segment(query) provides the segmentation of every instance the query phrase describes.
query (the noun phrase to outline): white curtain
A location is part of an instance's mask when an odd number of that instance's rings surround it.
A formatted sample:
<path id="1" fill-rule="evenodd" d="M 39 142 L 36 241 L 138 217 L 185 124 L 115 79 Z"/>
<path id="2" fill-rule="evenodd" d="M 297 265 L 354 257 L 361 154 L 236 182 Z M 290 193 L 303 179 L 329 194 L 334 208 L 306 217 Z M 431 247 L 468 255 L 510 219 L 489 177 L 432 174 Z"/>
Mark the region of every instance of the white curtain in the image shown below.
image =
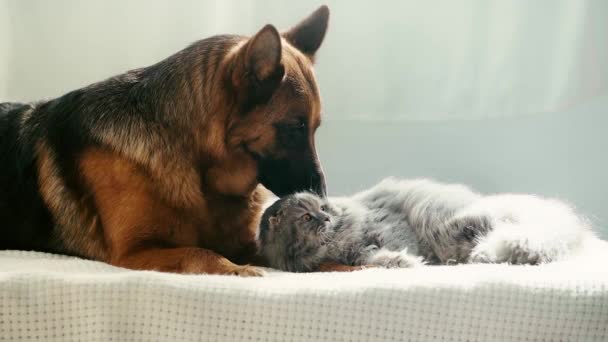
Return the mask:
<path id="1" fill-rule="evenodd" d="M 468 0 L 464 1 L 440 1 L 348 2 L 338 2 L 326 52 L 334 55 L 327 66 L 322 58 L 320 67 L 324 90 L 341 99 L 341 103 L 332 103 L 331 109 L 344 118 L 417 119 L 421 120 L 482 118 L 532 114 L 556 110 L 584 101 L 608 88 L 608 1 L 591 1 Z"/>
<path id="2" fill-rule="evenodd" d="M 11 50 L 11 42 L 12 40 L 10 31 L 11 27 L 9 19 L 10 15 L 8 11 L 8 2 L 0 0 L 0 101 L 6 97 L 9 74 L 9 58 Z"/>
<path id="3" fill-rule="evenodd" d="M 334 0 L 327 2 L 332 11 L 331 27 L 319 59 L 318 72 L 328 118 L 352 120 L 449 120 L 526 115 L 558 110 L 578 103 L 605 92 L 608 87 L 608 0 L 429 0 L 372 1 Z M 24 100 L 53 96 L 124 70 L 152 63 L 202 37 L 223 32 L 251 34 L 269 21 L 285 29 L 321 3 L 315 0 L 292 2 L 276 0 L 266 1 L 218 0 L 148 1 L 0 0 L 0 98 Z"/>

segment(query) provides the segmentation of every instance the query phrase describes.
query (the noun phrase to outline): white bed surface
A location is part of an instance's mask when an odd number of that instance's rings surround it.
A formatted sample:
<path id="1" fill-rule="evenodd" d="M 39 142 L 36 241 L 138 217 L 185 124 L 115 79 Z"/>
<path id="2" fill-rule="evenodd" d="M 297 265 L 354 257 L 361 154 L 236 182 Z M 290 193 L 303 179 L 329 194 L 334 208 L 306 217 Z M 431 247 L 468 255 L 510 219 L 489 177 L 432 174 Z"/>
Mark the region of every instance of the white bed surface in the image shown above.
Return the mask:
<path id="1" fill-rule="evenodd" d="M 372 269 L 350 273 L 297 274 L 270 272 L 263 278 L 181 275 L 125 270 L 97 262 L 35 252 L 0 251 L 0 341 L 255 341 L 608 341 L 608 244 L 601 242 L 594 247 L 594 252 L 571 261 L 539 266 L 475 265 L 430 267 L 396 270 Z"/>

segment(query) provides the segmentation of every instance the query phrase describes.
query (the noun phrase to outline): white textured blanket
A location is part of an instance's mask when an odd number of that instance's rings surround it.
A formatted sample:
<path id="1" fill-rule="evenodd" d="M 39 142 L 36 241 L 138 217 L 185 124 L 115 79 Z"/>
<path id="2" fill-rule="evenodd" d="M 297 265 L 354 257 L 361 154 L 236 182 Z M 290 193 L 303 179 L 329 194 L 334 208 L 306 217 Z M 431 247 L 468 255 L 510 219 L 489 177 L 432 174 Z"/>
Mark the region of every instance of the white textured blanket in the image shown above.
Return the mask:
<path id="1" fill-rule="evenodd" d="M 590 255 L 572 261 L 541 266 L 473 265 L 394 270 L 370 269 L 354 273 L 294 274 L 274 272 L 263 278 L 248 279 L 223 276 L 189 276 L 124 270 L 96 262 L 39 253 L 11 251 L 0 252 L 0 341 L 310 341 L 608 341 L 608 246 L 601 242 Z"/>

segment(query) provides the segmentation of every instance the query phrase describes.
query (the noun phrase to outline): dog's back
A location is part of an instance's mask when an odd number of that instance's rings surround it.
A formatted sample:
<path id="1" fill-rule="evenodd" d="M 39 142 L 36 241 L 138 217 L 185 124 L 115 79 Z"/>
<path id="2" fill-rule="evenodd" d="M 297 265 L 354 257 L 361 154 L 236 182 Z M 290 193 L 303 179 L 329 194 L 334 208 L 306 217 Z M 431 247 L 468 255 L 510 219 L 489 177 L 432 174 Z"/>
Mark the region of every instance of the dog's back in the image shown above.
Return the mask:
<path id="1" fill-rule="evenodd" d="M 27 106 L 27 105 L 23 103 L 11 102 L 7 102 L 5 103 L 0 103 L 0 117 L 4 117 L 5 116 L 10 112 L 16 109 L 23 108 L 21 107 Z"/>
<path id="2" fill-rule="evenodd" d="M 48 214 L 39 195 L 38 188 L 35 163 L 33 157 L 33 146 L 28 139 L 20 139 L 24 115 L 33 110 L 33 106 L 23 103 L 8 102 L 0 104 L 0 167 L 2 171 L 0 175 L 0 212 L 0 249 L 10 248 L 23 249 L 49 250 L 48 242 L 51 229 Z"/>

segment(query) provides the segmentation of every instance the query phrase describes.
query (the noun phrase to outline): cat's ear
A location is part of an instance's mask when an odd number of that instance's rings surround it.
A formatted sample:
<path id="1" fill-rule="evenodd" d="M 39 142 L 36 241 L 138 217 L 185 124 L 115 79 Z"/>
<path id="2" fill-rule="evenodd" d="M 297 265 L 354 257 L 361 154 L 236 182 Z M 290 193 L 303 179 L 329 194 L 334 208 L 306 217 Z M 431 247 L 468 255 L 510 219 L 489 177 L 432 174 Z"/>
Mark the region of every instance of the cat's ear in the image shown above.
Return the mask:
<path id="1" fill-rule="evenodd" d="M 271 216 L 269 219 L 269 225 L 272 229 L 280 223 L 280 218 L 277 216 Z"/>
<path id="2" fill-rule="evenodd" d="M 279 209 L 276 213 L 276 214 L 270 217 L 269 220 L 269 227 L 272 229 L 279 225 L 281 221 L 281 217 L 283 214 L 283 210 L 285 209 Z"/>

